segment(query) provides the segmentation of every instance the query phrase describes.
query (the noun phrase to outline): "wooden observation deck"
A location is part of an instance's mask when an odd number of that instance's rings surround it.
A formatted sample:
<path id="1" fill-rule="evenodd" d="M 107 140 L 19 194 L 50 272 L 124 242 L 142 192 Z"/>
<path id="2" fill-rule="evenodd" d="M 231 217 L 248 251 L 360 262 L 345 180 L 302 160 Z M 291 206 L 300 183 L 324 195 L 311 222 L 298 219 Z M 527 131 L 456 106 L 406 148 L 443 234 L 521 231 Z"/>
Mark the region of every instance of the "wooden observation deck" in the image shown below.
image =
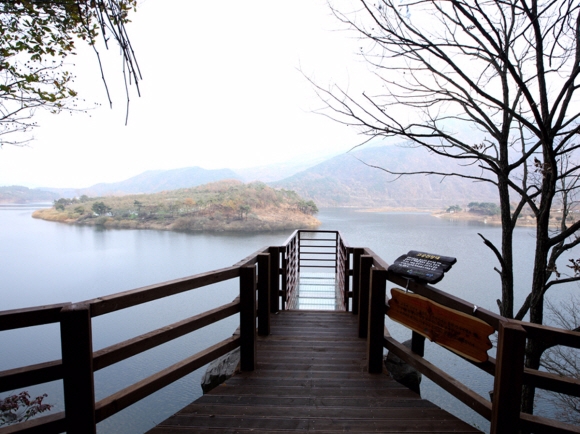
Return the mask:
<path id="1" fill-rule="evenodd" d="M 314 431 L 320 433 L 345 432 L 374 432 L 469 433 L 480 432 L 400 385 L 384 373 L 383 355 L 386 348 L 492 423 L 490 434 L 511 434 L 521 430 L 536 433 L 580 433 L 580 428 L 554 420 L 520 412 L 522 385 L 580 397 L 580 380 L 523 367 L 526 341 L 536 340 L 544 344 L 580 348 L 580 333 L 507 319 L 430 286 L 407 280 L 388 270 L 389 265 L 369 249 L 349 247 L 338 231 L 296 231 L 283 245 L 266 247 L 230 267 L 77 303 L 67 303 L 0 312 L 0 331 L 59 323 L 62 359 L 0 371 L 0 392 L 9 392 L 52 381 L 62 381 L 65 410 L 0 429 L 0 434 L 41 433 L 96 434 L 96 424 L 239 347 L 241 372 L 150 431 L 154 433 Z M 475 366 L 494 377 L 493 401 L 481 396 L 423 357 L 425 337 L 413 330 L 411 350 L 392 337 L 385 326 L 386 314 L 396 312 L 386 302 L 386 281 L 405 287 L 411 297 L 468 320 L 461 324 L 479 323 L 497 335 L 497 359 L 483 353 L 484 358 L 470 358 L 468 352 L 456 350 Z M 238 281 L 240 295 L 230 303 L 94 352 L 92 348 L 92 318 L 221 282 Z M 94 389 L 94 372 L 239 313 L 239 333 L 228 338 L 96 402 Z"/>
<path id="2" fill-rule="evenodd" d="M 226 433 L 249 432 L 372 432 L 395 433 L 405 432 L 432 433 L 476 433 L 480 431 L 444 411 L 384 374 L 369 374 L 367 370 L 366 341 L 358 337 L 358 322 L 356 317 L 346 312 L 314 311 L 294 311 L 286 310 L 272 317 L 270 336 L 258 338 L 257 351 L 257 368 L 252 372 L 241 372 L 152 429 L 148 434 L 220 432 Z"/>

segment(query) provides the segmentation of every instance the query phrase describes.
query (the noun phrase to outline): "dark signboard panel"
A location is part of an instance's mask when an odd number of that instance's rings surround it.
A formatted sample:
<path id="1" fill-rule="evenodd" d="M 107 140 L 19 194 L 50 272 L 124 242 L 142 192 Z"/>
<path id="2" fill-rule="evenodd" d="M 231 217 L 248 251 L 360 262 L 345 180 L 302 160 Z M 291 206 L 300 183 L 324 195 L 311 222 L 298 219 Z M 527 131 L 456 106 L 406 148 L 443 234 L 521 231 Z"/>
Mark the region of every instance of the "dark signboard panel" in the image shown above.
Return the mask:
<path id="1" fill-rule="evenodd" d="M 418 281 L 429 283 L 438 283 L 443 277 L 445 272 L 449 270 L 456 262 L 456 258 L 428 253 L 411 250 L 407 254 L 403 255 L 396 259 L 394 263 L 389 267 L 389 271 L 400 275 L 404 277 L 411 278 Z"/>

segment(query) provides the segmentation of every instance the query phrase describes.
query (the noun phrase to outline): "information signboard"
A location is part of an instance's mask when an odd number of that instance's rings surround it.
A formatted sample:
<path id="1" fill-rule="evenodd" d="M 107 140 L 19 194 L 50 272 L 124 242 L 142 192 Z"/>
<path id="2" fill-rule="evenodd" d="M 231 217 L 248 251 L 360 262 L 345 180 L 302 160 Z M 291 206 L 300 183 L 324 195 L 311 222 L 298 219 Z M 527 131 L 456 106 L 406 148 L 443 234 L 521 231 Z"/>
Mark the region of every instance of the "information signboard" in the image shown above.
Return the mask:
<path id="1" fill-rule="evenodd" d="M 392 319 L 433 341 L 455 352 L 472 361 L 483 362 L 488 359 L 487 351 L 493 346 L 488 336 L 494 333 L 494 328 L 480 319 L 444 306 L 417 294 L 407 293 L 394 287 L 391 291 L 392 297 L 389 301 L 389 308 L 386 314 Z"/>
<path id="2" fill-rule="evenodd" d="M 391 272 L 419 281 L 430 283 L 438 283 L 443 277 L 445 272 L 449 270 L 456 262 L 456 258 L 411 250 L 405 255 L 400 256 L 388 269 Z"/>

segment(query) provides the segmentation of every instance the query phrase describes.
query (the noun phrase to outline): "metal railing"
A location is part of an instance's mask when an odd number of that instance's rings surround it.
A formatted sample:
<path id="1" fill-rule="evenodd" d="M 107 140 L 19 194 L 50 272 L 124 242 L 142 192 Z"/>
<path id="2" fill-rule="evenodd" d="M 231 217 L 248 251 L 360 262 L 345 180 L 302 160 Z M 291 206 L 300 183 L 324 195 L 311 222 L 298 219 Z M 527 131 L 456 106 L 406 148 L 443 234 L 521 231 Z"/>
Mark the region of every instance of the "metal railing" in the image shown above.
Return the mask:
<path id="1" fill-rule="evenodd" d="M 350 266 L 350 248 L 343 238 L 339 231 L 331 231 L 297 230 L 289 237 L 281 248 L 283 252 L 282 263 L 282 304 L 281 309 L 285 310 L 294 305 L 298 294 L 300 278 L 300 272 L 306 270 L 327 271 L 333 274 L 336 281 L 339 304 L 344 310 L 349 310 Z"/>

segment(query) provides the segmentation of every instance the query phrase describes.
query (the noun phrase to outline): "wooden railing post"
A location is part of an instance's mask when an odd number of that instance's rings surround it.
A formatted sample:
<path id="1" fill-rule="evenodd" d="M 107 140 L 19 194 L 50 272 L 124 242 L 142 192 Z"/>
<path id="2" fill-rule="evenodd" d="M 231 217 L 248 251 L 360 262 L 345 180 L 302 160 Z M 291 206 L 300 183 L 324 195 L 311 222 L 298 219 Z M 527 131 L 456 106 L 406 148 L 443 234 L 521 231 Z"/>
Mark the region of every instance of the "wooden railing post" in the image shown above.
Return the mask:
<path id="1" fill-rule="evenodd" d="M 280 287 L 280 251 L 278 247 L 269 247 L 270 259 L 270 313 L 278 313 L 280 308 L 280 293 L 279 295 Z"/>
<path id="2" fill-rule="evenodd" d="M 520 325 L 502 321 L 499 325 L 497 354 L 493 396 L 491 425 L 490 434 L 506 434 L 518 432 L 519 426 L 523 375 L 526 332 Z"/>
<path id="3" fill-rule="evenodd" d="M 344 283 L 343 287 L 344 291 L 344 299 L 343 297 L 344 303 L 345 311 L 349 312 L 349 303 L 350 281 L 350 277 L 349 273 L 350 265 L 350 254 L 347 247 L 341 241 L 341 246 L 342 254 L 344 255 L 343 272 Z"/>
<path id="4" fill-rule="evenodd" d="M 257 261 L 258 265 L 258 334 L 261 336 L 266 336 L 270 334 L 270 254 L 263 253 L 258 255 Z"/>
<path id="5" fill-rule="evenodd" d="M 364 249 L 360 248 L 353 248 L 353 268 L 352 291 L 352 313 L 358 316 L 359 312 L 359 308 L 360 276 L 360 260 L 361 256 L 364 252 Z"/>
<path id="6" fill-rule="evenodd" d="M 411 349 L 413 352 L 421 357 L 424 357 L 424 353 L 425 337 L 414 331 L 412 332 Z"/>
<path id="7" fill-rule="evenodd" d="M 369 255 L 361 255 L 360 260 L 359 307 L 359 338 L 367 338 L 369 311 L 369 302 L 371 275 L 371 271 L 373 263 L 373 258 Z"/>
<path id="8" fill-rule="evenodd" d="M 368 368 L 368 373 L 381 373 L 383 369 L 383 345 L 385 314 L 385 303 L 387 270 L 372 269 L 371 274 L 371 288 L 369 306 L 368 331 L 367 346 Z"/>
<path id="9" fill-rule="evenodd" d="M 62 308 L 60 315 L 60 325 L 64 398 L 65 404 L 66 430 L 68 434 L 85 434 L 96 433 L 95 404 L 93 368 L 92 335 L 90 309 L 89 304 L 72 304 Z"/>
<path id="10" fill-rule="evenodd" d="M 255 369 L 256 357 L 256 265 L 240 267 L 240 365 L 242 371 L 252 371 Z"/>
<path id="11" fill-rule="evenodd" d="M 281 251 L 282 255 L 282 291 L 281 310 L 286 310 L 286 304 L 288 288 L 287 279 L 288 281 L 288 258 L 289 246 L 285 246 Z"/>

